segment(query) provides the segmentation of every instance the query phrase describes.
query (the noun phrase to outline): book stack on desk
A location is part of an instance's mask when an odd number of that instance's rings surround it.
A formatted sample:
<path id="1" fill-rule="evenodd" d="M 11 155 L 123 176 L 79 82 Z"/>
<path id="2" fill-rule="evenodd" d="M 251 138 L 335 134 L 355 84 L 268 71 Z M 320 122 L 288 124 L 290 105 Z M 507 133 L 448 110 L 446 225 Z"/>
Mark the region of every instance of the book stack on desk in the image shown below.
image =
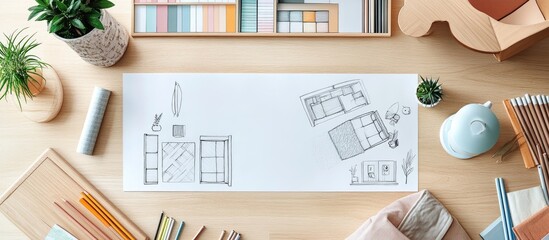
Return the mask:
<path id="1" fill-rule="evenodd" d="M 505 189 L 505 186 L 502 178 L 496 178 L 496 187 L 498 195 L 498 200 L 500 208 L 501 216 L 488 226 L 485 230 L 480 233 L 481 238 L 485 240 L 513 240 L 517 239 L 522 240 L 528 240 L 541 239 L 549 235 L 549 209 L 546 195 L 539 186 L 507 193 Z"/>

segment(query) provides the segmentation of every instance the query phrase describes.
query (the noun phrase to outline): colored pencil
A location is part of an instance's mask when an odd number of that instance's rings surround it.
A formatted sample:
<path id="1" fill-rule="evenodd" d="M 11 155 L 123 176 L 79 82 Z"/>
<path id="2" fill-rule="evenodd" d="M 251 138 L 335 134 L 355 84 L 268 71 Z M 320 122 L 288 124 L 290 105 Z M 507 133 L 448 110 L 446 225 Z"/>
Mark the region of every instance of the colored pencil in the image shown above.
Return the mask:
<path id="1" fill-rule="evenodd" d="M 231 240 L 235 233 L 234 229 L 233 231 L 232 229 L 228 236 L 226 240 Z"/>
<path id="2" fill-rule="evenodd" d="M 498 197 L 499 207 L 500 205 L 500 211 L 503 228 L 504 236 L 505 240 L 509 240 L 509 236 L 508 232 L 507 223 L 506 213 L 503 202 L 503 195 L 500 184 L 500 178 L 496 178 L 495 180 L 497 193 Z"/>
<path id="3" fill-rule="evenodd" d="M 154 237 L 156 238 L 153 240 L 158 240 L 162 239 L 162 235 L 164 228 L 167 217 L 166 215 L 163 215 L 162 219 L 160 221 L 158 228 L 158 235 Z"/>
<path id="4" fill-rule="evenodd" d="M 204 226 L 202 226 L 193 238 L 193 240 L 199 239 L 198 238 L 204 230 L 206 227 Z"/>
<path id="5" fill-rule="evenodd" d="M 162 210 L 159 221 L 158 222 L 157 231 L 156 229 L 155 235 L 153 239 L 154 240 L 156 240 L 158 236 L 159 232 L 162 222 L 164 216 L 164 212 Z"/>
<path id="6" fill-rule="evenodd" d="M 183 228 L 185 224 L 186 223 L 182 220 L 180 223 L 178 230 L 175 237 L 175 240 L 178 240 L 180 237 L 183 230 Z"/>
<path id="7" fill-rule="evenodd" d="M 538 170 L 538 174 L 540 179 L 540 183 L 544 196 L 546 204 L 549 205 L 549 198 L 547 186 L 545 180 L 547 178 L 545 178 L 543 170 L 541 165 L 539 165 L 537 166 Z"/>
<path id="8" fill-rule="evenodd" d="M 66 207 L 67 206 L 75 213 L 76 213 L 78 217 L 94 230 L 94 231 L 100 235 L 101 239 L 106 239 L 110 240 L 112 238 L 110 238 L 94 224 L 87 218 L 77 209 L 71 203 L 64 199 L 61 200 L 65 203 Z"/>
<path id="9" fill-rule="evenodd" d="M 174 223 L 175 225 L 175 220 L 174 218 L 170 218 L 170 220 L 167 232 L 165 239 L 166 240 L 170 239 L 171 233 L 173 229 Z"/>
<path id="10" fill-rule="evenodd" d="M 223 238 L 225 234 L 225 230 L 222 230 L 221 234 L 220 235 L 219 240 L 223 240 Z"/>
<path id="11" fill-rule="evenodd" d="M 95 210 L 84 198 L 81 198 L 79 201 L 82 205 L 98 219 L 106 226 L 108 227 L 109 225 L 107 221 L 96 211 Z"/>
<path id="12" fill-rule="evenodd" d="M 113 217 L 111 213 L 106 210 L 93 196 L 87 192 L 84 192 L 84 194 L 88 196 L 92 201 L 95 204 L 99 207 L 101 211 L 103 211 L 108 218 L 109 219 L 120 229 L 121 229 L 126 236 L 131 240 L 135 240 L 135 237 L 123 226 Z"/>
<path id="13" fill-rule="evenodd" d="M 54 202 L 55 208 L 59 212 L 66 217 L 81 230 L 92 239 L 97 240 L 98 238 L 96 237 L 90 232 L 80 223 L 64 209 L 56 202 Z"/>
<path id="14" fill-rule="evenodd" d="M 118 228 L 108 217 L 104 212 L 102 212 L 100 208 L 94 204 L 90 198 L 86 195 L 83 193 L 82 192 L 84 201 L 85 201 L 107 222 L 107 226 L 111 227 L 115 230 L 117 234 L 125 240 L 126 240 L 130 239 L 123 233 L 123 231 Z"/>
<path id="15" fill-rule="evenodd" d="M 169 217 L 167 216 L 165 216 L 165 218 L 162 224 L 162 225 L 159 237 L 158 236 L 158 240 L 163 240 L 165 235 L 167 224 L 168 226 L 169 221 Z"/>
<path id="16" fill-rule="evenodd" d="M 241 236 L 239 232 L 234 239 L 236 240 L 240 240 Z"/>
<path id="17" fill-rule="evenodd" d="M 539 136 L 540 143 L 543 147 L 544 151 L 547 152 L 549 151 L 549 145 L 546 138 L 547 138 L 546 134 L 547 130 L 542 130 L 544 129 L 542 125 L 543 119 L 540 115 L 535 107 L 535 98 L 533 99 L 527 94 L 525 94 L 526 108 L 528 113 L 533 120 L 534 124 L 533 129 L 534 127 L 535 134 Z"/>
<path id="18" fill-rule="evenodd" d="M 539 162 L 533 148 L 535 145 L 534 137 L 531 129 L 529 124 L 527 124 L 527 120 L 521 108 L 519 108 L 519 103 L 517 102 L 521 100 L 517 98 L 518 99 L 510 99 L 511 104 L 517 117 L 519 121 L 519 124 L 526 139 L 526 141 L 532 157 L 534 161 L 535 165 L 539 165 Z"/>

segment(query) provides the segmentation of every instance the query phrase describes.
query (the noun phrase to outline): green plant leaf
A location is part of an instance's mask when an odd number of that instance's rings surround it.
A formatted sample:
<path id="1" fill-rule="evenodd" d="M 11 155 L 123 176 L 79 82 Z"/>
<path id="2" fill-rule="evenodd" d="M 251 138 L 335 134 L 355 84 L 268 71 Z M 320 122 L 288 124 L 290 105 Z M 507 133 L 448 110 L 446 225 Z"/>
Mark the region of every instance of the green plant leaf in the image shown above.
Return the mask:
<path id="1" fill-rule="evenodd" d="M 75 27 L 80 29 L 85 30 L 85 27 L 81 20 L 80 20 L 76 18 L 75 18 L 71 20 L 71 24 Z"/>
<path id="2" fill-rule="evenodd" d="M 39 5 L 46 6 L 48 5 L 46 1 L 44 0 L 35 0 Z"/>
<path id="3" fill-rule="evenodd" d="M 53 21 L 51 25 L 50 24 L 49 32 L 51 33 L 55 33 L 59 31 L 64 27 L 62 23 L 57 24 L 53 24 Z"/>
<path id="4" fill-rule="evenodd" d="M 31 13 L 29 15 L 28 20 L 30 20 L 36 16 L 38 16 L 36 15 L 42 12 L 42 10 L 38 9 L 33 9 Z"/>
<path id="5" fill-rule="evenodd" d="M 43 13 L 37 17 L 36 20 L 37 21 L 41 21 L 46 20 L 51 21 L 52 18 L 50 14 L 44 13 Z"/>
<path id="6" fill-rule="evenodd" d="M 102 30 L 104 29 L 104 27 L 100 20 L 99 19 L 99 18 L 94 17 L 90 17 L 89 19 L 88 17 L 88 22 L 92 27 Z"/>
<path id="7" fill-rule="evenodd" d="M 67 5 L 62 2 L 63 1 L 58 0 L 54 0 L 56 4 L 60 11 L 61 10 L 62 12 L 66 12 L 68 8 Z"/>
<path id="8" fill-rule="evenodd" d="M 98 1 L 94 1 L 90 2 L 90 6 L 97 9 L 103 9 L 110 8 L 114 6 L 114 5 L 115 4 L 108 0 L 96 0 Z"/>

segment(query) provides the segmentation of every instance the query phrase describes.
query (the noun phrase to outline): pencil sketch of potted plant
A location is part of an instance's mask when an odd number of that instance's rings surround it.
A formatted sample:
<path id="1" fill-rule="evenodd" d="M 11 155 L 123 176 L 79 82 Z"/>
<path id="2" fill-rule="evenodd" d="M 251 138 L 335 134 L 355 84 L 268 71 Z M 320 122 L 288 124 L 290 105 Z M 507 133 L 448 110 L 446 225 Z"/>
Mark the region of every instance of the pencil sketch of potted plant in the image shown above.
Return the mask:
<path id="1" fill-rule="evenodd" d="M 9 35 L 4 35 L 6 38 L 6 42 L 0 42 L 0 100 L 5 99 L 8 94 L 13 95 L 17 100 L 20 110 L 22 110 L 22 105 L 21 100 L 27 101 L 27 99 L 31 99 L 41 93 L 44 88 L 46 83 L 41 70 L 51 66 L 44 62 L 38 57 L 29 52 L 41 44 L 33 38 L 35 34 L 22 36 L 23 30 L 13 32 Z"/>
<path id="2" fill-rule="evenodd" d="M 125 28 L 104 9 L 113 7 L 115 4 L 108 0 L 35 0 L 38 5 L 33 6 L 28 9 L 30 12 L 28 20 L 35 18 L 36 21 L 46 21 L 48 31 L 67 44 L 85 61 L 96 66 L 107 67 L 114 65 L 124 54 L 127 48 L 129 40 L 129 36 Z"/>
<path id="3" fill-rule="evenodd" d="M 358 180 L 358 176 L 356 176 L 357 170 L 357 166 L 356 164 L 349 169 L 349 170 L 351 174 L 351 184 L 353 184 L 358 183 L 359 179 Z"/>
<path id="4" fill-rule="evenodd" d="M 407 184 L 408 180 L 408 176 L 412 173 L 414 168 L 413 169 L 412 163 L 413 165 L 413 159 L 417 156 L 412 153 L 412 150 L 409 150 L 405 159 L 403 160 L 402 169 L 405 176 L 405 184 Z"/>
<path id="5" fill-rule="evenodd" d="M 436 106 L 443 98 L 443 93 L 441 84 L 439 83 L 439 79 L 427 78 L 420 76 L 421 81 L 416 90 L 416 96 L 419 103 L 424 107 L 428 107 L 430 108 Z"/>
<path id="6" fill-rule="evenodd" d="M 152 131 L 157 132 L 161 131 L 162 130 L 162 126 L 160 125 L 160 121 L 162 116 L 162 112 L 160 115 L 156 114 L 155 113 L 155 118 L 153 124 L 151 128 Z"/>

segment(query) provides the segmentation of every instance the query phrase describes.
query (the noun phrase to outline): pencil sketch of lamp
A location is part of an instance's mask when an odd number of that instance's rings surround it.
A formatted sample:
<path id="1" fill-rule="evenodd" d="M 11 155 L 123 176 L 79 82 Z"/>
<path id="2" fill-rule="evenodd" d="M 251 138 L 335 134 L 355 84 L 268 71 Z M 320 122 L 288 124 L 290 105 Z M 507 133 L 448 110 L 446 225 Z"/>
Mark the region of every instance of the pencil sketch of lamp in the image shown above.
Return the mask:
<path id="1" fill-rule="evenodd" d="M 411 152 L 413 151 L 411 150 L 409 150 L 405 159 L 403 160 L 402 169 L 405 176 L 405 184 L 407 184 L 408 178 L 409 175 L 413 172 L 414 168 L 412 167 L 413 161 L 413 159 L 417 156 Z"/>

